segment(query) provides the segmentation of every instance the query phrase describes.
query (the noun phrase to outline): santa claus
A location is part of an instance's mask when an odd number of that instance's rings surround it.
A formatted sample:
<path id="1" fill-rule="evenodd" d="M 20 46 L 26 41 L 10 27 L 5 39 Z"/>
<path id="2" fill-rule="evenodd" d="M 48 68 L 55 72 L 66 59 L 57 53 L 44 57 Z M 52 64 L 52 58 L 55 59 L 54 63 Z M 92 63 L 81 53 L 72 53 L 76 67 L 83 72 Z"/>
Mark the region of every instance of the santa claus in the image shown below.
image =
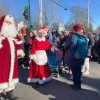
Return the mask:
<path id="1" fill-rule="evenodd" d="M 47 33 L 45 29 L 45 28 L 40 27 L 38 31 L 38 33 L 37 31 L 39 37 L 34 38 L 32 46 L 31 57 L 30 55 L 31 61 L 30 69 L 29 73 L 28 82 L 30 83 L 34 83 L 34 85 L 35 89 L 38 85 L 38 83 L 40 84 L 44 84 L 43 83 L 51 80 L 52 78 L 51 72 L 49 66 L 47 59 L 46 50 L 46 48 L 49 48 L 50 50 L 51 46 L 48 40 L 44 37 Z"/>
<path id="2" fill-rule="evenodd" d="M 5 15 L 1 17 L 0 22 L 0 32 L 1 30 L 0 35 L 0 100 L 1 100 L 1 94 L 3 91 L 4 89 L 6 92 L 6 99 L 9 100 L 15 100 L 15 98 L 12 93 L 13 93 L 13 88 L 14 90 L 15 86 L 18 82 L 18 77 L 17 72 L 18 68 L 16 67 L 18 67 L 17 56 L 23 56 L 22 53 L 23 55 L 22 47 L 21 49 L 21 44 L 22 42 L 17 34 L 17 32 L 14 22 L 14 18 L 10 15 Z"/>

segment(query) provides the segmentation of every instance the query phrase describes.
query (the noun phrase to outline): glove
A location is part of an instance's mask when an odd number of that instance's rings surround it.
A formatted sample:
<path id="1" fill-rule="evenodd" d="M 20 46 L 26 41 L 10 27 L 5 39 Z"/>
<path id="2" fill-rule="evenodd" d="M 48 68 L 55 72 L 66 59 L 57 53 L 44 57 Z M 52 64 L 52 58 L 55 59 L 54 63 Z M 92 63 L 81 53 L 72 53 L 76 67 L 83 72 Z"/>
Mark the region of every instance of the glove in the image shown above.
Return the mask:
<path id="1" fill-rule="evenodd" d="M 30 59 L 34 61 L 35 63 L 37 61 L 37 57 L 36 54 L 32 54 L 31 56 L 30 54 Z"/>

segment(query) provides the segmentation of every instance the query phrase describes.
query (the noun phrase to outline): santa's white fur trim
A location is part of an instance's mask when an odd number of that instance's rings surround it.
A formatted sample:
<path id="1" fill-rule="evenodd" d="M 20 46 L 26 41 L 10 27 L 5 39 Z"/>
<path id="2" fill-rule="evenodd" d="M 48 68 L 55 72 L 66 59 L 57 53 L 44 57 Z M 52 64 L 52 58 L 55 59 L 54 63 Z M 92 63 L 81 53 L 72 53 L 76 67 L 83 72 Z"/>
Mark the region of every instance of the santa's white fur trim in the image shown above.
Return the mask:
<path id="1" fill-rule="evenodd" d="M 0 90 L 9 88 L 9 82 L 5 82 L 7 83 L 0 83 Z M 11 81 L 13 84 L 14 87 L 19 81 L 19 79 L 17 77 L 16 79 L 14 79 Z M 11 85 L 11 87 L 12 87 L 12 86 Z"/>
<path id="2" fill-rule="evenodd" d="M 2 91 L 4 90 L 0 90 L 0 93 L 4 92 Z"/>
<path id="3" fill-rule="evenodd" d="M 4 39 L 6 38 L 1 36 L 0 39 L 0 49 L 3 47 L 2 42 L 3 38 Z"/>
<path id="4" fill-rule="evenodd" d="M 37 33 L 39 36 L 40 33 L 44 33 L 45 37 L 47 34 L 47 33 L 45 29 L 40 29 L 40 31 L 39 29 Z"/>
<path id="5" fill-rule="evenodd" d="M 2 43 L 1 45 L 0 43 L 0 50 L 3 46 Z"/>
<path id="6" fill-rule="evenodd" d="M 3 21 L 7 21 L 13 23 L 14 22 L 14 18 L 10 15 L 6 15 L 5 20 Z"/>
<path id="7" fill-rule="evenodd" d="M 27 79 L 28 83 L 37 82 L 39 82 L 39 78 L 29 78 Z"/>
<path id="8" fill-rule="evenodd" d="M 8 87 L 8 88 L 4 90 L 7 92 L 8 92 L 14 89 L 16 87 L 14 86 L 10 87 Z"/>
<path id="9" fill-rule="evenodd" d="M 44 78 L 39 80 L 39 84 L 42 84 L 51 80 L 52 79 L 52 75 L 50 75 L 50 76 L 46 78 L 44 76 Z"/>
<path id="10" fill-rule="evenodd" d="M 19 41 L 15 40 L 17 39 L 11 38 L 14 42 L 15 41 L 16 44 L 19 45 L 23 43 L 22 39 L 21 41 Z"/>
<path id="11" fill-rule="evenodd" d="M 45 37 L 41 38 L 39 37 L 37 37 L 35 38 L 39 41 L 45 41 Z"/>
<path id="12" fill-rule="evenodd" d="M 16 41 L 16 44 L 19 45 L 23 43 L 22 39 L 21 41 Z"/>
<path id="13" fill-rule="evenodd" d="M 9 77 L 8 84 L 9 82 L 9 87 L 12 87 L 14 84 L 13 80 L 12 82 L 13 77 L 14 67 L 15 55 L 15 49 L 14 44 L 11 38 L 8 38 L 9 43 L 10 47 L 11 55 L 11 61 L 10 68 Z"/>
<path id="14" fill-rule="evenodd" d="M 17 50 L 17 56 L 22 55 L 20 54 L 24 53 L 22 49 L 18 49 L 20 50 Z"/>

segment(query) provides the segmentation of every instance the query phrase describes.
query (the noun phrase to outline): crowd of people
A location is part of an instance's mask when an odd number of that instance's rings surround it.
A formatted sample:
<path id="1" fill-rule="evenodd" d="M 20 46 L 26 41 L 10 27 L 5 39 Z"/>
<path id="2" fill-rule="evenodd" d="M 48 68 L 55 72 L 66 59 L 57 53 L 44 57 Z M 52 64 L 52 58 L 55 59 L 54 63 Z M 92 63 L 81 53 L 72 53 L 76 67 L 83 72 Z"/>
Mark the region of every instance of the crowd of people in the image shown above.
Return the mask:
<path id="1" fill-rule="evenodd" d="M 88 28 L 84 27 L 80 24 L 78 24 L 74 25 L 72 30 L 66 30 L 62 32 L 58 32 L 56 31 L 51 33 L 48 31 L 48 27 L 41 27 L 37 30 L 33 30 L 31 31 L 24 29 L 20 30 L 17 34 L 17 30 L 14 23 L 14 18 L 10 15 L 5 15 L 1 17 L 0 22 L 0 67 L 0 97 L 1 99 L 1 94 L 5 89 L 7 97 L 6 98 L 10 100 L 15 100 L 14 96 L 12 94 L 13 90 L 18 82 L 17 72 L 18 68 L 26 68 L 26 64 L 28 65 L 29 73 L 29 75 L 27 81 L 29 83 L 33 83 L 34 88 L 38 87 L 39 83 L 41 85 L 51 80 L 52 79 L 52 75 L 50 69 L 47 56 L 52 54 L 52 53 L 56 56 L 55 60 L 58 66 L 60 75 L 61 74 L 63 74 L 63 70 L 65 70 L 65 67 L 68 67 L 69 73 L 73 82 L 73 83 L 70 87 L 75 90 L 81 90 L 82 76 L 82 72 L 85 76 L 89 74 L 89 59 L 91 56 L 91 48 L 92 48 L 94 44 L 94 40 L 91 34 L 89 33 Z M 79 39 L 86 41 L 86 46 L 87 54 L 85 58 L 80 60 L 79 57 L 82 56 L 78 54 L 78 58 L 77 56 L 73 54 L 75 53 L 78 46 Z M 98 42 L 98 47 L 100 47 L 100 45 Z"/>

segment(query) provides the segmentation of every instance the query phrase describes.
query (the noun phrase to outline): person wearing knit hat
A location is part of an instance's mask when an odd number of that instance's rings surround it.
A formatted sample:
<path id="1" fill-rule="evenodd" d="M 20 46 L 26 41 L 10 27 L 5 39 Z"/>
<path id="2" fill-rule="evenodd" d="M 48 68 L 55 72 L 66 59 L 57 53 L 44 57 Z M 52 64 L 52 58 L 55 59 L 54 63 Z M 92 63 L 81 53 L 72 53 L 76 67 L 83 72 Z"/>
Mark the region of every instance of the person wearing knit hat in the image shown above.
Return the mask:
<path id="1" fill-rule="evenodd" d="M 33 40 L 32 48 L 30 57 L 31 61 L 30 70 L 29 69 L 28 83 L 35 83 L 32 85 L 36 88 L 38 86 L 38 82 L 39 84 L 43 84 L 43 83 L 51 80 L 52 78 L 51 72 L 49 66 L 46 53 L 46 48 L 49 48 L 50 50 L 51 46 L 49 42 L 44 36 L 48 35 L 47 34 L 46 30 L 44 29 L 46 28 L 40 27 L 37 32 L 38 36 L 39 37 L 35 37 Z"/>
<path id="2" fill-rule="evenodd" d="M 80 24 L 75 24 L 73 28 L 73 30 L 77 32 L 78 31 L 82 31 L 82 25 Z"/>
<path id="3" fill-rule="evenodd" d="M 82 60 L 77 59 L 73 53 L 72 50 L 75 52 L 76 48 L 77 50 L 78 38 L 85 39 L 86 39 L 86 35 L 82 32 L 82 25 L 81 24 L 77 24 L 75 25 L 74 25 L 72 34 L 67 40 L 64 46 L 64 48 L 66 52 L 65 59 L 65 63 L 69 66 L 71 67 L 73 76 L 73 85 L 70 85 L 70 88 L 75 89 L 73 90 L 77 90 L 76 91 L 81 89 L 82 75 L 81 71 L 81 67 L 84 63 L 84 59 Z"/>
<path id="4" fill-rule="evenodd" d="M 16 84 L 17 84 L 19 80 L 17 76 L 18 76 L 17 73 L 18 69 L 17 71 L 18 67 L 17 56 L 19 56 L 23 57 L 23 53 L 21 45 L 22 42 L 17 34 L 17 32 L 14 22 L 14 18 L 10 15 L 5 15 L 1 17 L 0 20 L 0 35 L 1 33 L 0 38 L 0 100 L 1 100 L 1 94 L 5 89 L 6 93 L 6 99 L 9 100 L 15 100 L 15 99 L 12 93 L 13 93 L 13 89 L 14 89 Z"/>

